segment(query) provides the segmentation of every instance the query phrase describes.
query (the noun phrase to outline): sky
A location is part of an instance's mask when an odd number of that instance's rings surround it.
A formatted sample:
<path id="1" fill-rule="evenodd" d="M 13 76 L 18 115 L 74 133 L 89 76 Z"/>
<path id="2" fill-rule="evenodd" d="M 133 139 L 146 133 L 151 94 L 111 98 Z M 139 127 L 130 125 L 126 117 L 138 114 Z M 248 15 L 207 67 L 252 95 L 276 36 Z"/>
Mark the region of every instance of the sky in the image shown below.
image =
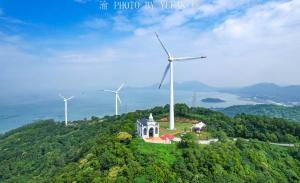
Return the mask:
<path id="1" fill-rule="evenodd" d="M 299 70 L 300 66 L 300 0 L 283 1 L 247 0 L 117 0 L 29 0 L 25 1 L 13 0 L 0 0 L 0 83 L 1 93 L 23 93 L 35 91 L 68 90 L 89 90 L 116 87 L 125 82 L 127 86 L 146 86 L 159 82 L 167 64 L 167 58 L 156 38 L 154 32 L 158 33 L 172 55 L 181 57 L 188 56 L 207 56 L 206 60 L 180 62 L 174 64 L 174 77 L 176 82 L 194 80 L 214 86 L 223 87 L 231 87 L 244 86 L 262 82 L 272 82 L 281 85 L 289 85 L 300 84 Z"/>

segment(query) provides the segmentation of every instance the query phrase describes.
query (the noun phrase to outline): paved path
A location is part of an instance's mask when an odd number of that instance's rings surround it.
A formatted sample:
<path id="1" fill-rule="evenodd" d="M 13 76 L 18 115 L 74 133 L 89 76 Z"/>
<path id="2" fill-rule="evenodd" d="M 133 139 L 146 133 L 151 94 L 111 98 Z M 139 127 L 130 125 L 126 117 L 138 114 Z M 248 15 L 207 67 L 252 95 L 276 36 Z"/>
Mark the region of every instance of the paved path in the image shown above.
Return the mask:
<path id="1" fill-rule="evenodd" d="M 278 143 L 268 142 L 269 144 L 274 145 L 288 147 L 294 147 L 295 145 L 296 144 L 284 143 Z M 240 138 L 246 141 L 249 141 L 249 139 Z M 238 140 L 236 139 L 238 138 L 233 138 L 234 141 Z M 263 140 L 262 142 L 264 142 Z"/>
<path id="2" fill-rule="evenodd" d="M 211 143 L 212 142 L 216 142 L 220 139 L 209 139 L 207 140 L 198 140 L 198 144 L 206 144 L 207 145 Z"/>
<path id="3" fill-rule="evenodd" d="M 155 143 L 169 144 L 172 142 L 166 142 L 166 141 L 159 138 L 151 138 L 149 139 L 144 139 L 146 142 Z M 205 140 L 198 140 L 198 144 L 200 144 L 209 145 L 210 143 L 219 141 L 219 139 L 215 138 L 211 139 Z M 268 142 L 269 144 L 274 145 L 286 147 L 294 147 L 295 145 L 296 144 L 284 143 L 278 143 Z M 175 137 L 173 140 L 173 141 L 178 142 L 182 141 L 180 137 Z M 250 139 L 239 138 L 245 141 L 249 141 Z M 235 141 L 238 139 L 236 138 L 232 138 L 233 141 Z M 265 141 L 260 141 L 263 142 Z"/>
<path id="4" fill-rule="evenodd" d="M 198 144 L 202 144 L 209 145 L 210 143 L 219 141 L 219 139 L 215 138 L 214 139 L 202 140 L 198 140 Z M 269 144 L 274 145 L 286 147 L 294 147 L 295 145 L 296 144 L 284 143 L 278 143 L 268 142 Z M 182 140 L 179 138 L 176 139 L 177 143 L 178 142 Z M 240 138 L 246 141 L 249 141 L 249 139 L 246 139 Z M 234 141 L 238 140 L 236 139 L 238 138 L 233 138 Z"/>
<path id="5" fill-rule="evenodd" d="M 281 146 L 290 147 L 294 147 L 295 145 L 296 144 L 292 144 L 278 143 L 273 143 L 269 142 L 269 144 Z"/>

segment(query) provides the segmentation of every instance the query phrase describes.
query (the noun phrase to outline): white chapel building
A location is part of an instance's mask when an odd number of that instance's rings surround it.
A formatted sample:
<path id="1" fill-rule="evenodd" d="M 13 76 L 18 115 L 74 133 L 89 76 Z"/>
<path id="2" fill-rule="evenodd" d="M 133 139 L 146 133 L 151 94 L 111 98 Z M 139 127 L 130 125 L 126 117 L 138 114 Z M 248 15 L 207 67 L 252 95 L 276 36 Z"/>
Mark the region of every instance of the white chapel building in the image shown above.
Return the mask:
<path id="1" fill-rule="evenodd" d="M 141 119 L 137 120 L 137 132 L 140 137 L 145 138 L 159 137 L 159 123 L 154 120 L 151 112 L 149 118 L 150 119 Z"/>
<path id="2" fill-rule="evenodd" d="M 200 123 L 199 121 L 196 125 L 195 123 L 191 128 L 192 133 L 193 132 L 200 133 L 202 129 L 206 126 L 206 124 L 200 121 Z"/>

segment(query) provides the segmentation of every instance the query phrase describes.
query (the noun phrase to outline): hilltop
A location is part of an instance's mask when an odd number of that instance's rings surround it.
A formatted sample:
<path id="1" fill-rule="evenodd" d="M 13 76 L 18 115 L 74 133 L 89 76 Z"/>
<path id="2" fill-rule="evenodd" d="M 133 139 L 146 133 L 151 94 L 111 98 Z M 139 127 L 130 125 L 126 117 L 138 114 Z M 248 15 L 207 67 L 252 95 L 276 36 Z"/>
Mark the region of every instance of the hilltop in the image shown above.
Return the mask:
<path id="1" fill-rule="evenodd" d="M 274 117 L 283 118 L 291 120 L 298 122 L 300 122 L 300 106 L 296 106 L 290 107 L 275 105 L 262 104 L 258 105 L 242 105 L 232 106 L 224 109 L 220 109 L 218 110 L 232 117 L 236 116 L 235 115 L 244 113 L 247 114 L 258 115 Z"/>
<path id="2" fill-rule="evenodd" d="M 89 120 L 75 121 L 69 126 L 50 120 L 36 122 L 8 132 L 0 137 L 0 182 L 7 182 L 148 182 L 252 182 L 300 182 L 300 150 L 298 145 L 300 137 L 300 125 L 296 123 L 283 119 L 242 114 L 231 118 L 222 113 L 202 108 L 190 108 L 183 104 L 175 104 L 175 114 L 178 119 L 190 119 L 183 122 L 203 121 L 208 125 L 204 131 L 220 140 L 209 145 L 199 145 L 195 143 L 195 135 L 191 133 L 183 134 L 181 142 L 168 145 L 160 144 L 148 144 L 136 136 L 136 120 L 148 116 L 150 111 L 157 120 L 167 118 L 168 106 L 154 108 L 147 110 L 140 110 L 115 117 L 109 116 L 101 118 L 93 117 Z M 281 147 L 267 143 L 268 141 L 272 142 L 293 143 L 298 146 L 292 147 Z M 238 138 L 235 142 L 231 137 Z"/>

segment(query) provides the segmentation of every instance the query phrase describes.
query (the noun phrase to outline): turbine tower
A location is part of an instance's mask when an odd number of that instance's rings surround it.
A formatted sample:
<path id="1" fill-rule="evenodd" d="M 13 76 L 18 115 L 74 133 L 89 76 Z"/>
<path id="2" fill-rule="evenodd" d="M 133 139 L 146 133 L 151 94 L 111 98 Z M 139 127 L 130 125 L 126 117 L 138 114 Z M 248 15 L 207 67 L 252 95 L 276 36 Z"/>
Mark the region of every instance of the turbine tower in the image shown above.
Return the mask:
<path id="1" fill-rule="evenodd" d="M 198 93 L 194 92 L 192 100 L 192 107 L 196 107 L 197 99 L 197 94 Z"/>
<path id="2" fill-rule="evenodd" d="M 116 90 L 103 90 L 106 92 L 110 92 L 115 94 L 115 115 L 118 115 L 118 101 L 121 105 L 121 100 L 119 96 L 119 91 L 123 88 L 124 84 L 123 82 L 120 87 Z"/>
<path id="3" fill-rule="evenodd" d="M 65 108 L 65 124 L 67 127 L 68 123 L 68 101 L 74 98 L 73 96 L 68 98 L 65 97 L 60 94 L 59 96 L 64 100 Z"/>
<path id="4" fill-rule="evenodd" d="M 167 55 L 168 64 L 163 75 L 159 88 L 161 88 L 161 87 L 166 76 L 169 70 L 170 70 L 170 100 L 169 119 L 169 128 L 170 130 L 174 130 L 174 95 L 173 78 L 173 62 L 176 61 L 185 61 L 189 60 L 202 59 L 206 58 L 205 56 L 197 57 L 184 57 L 178 58 L 172 57 L 172 56 L 168 50 L 166 48 L 160 39 L 157 33 L 155 33 L 158 40 L 164 50 Z"/>

